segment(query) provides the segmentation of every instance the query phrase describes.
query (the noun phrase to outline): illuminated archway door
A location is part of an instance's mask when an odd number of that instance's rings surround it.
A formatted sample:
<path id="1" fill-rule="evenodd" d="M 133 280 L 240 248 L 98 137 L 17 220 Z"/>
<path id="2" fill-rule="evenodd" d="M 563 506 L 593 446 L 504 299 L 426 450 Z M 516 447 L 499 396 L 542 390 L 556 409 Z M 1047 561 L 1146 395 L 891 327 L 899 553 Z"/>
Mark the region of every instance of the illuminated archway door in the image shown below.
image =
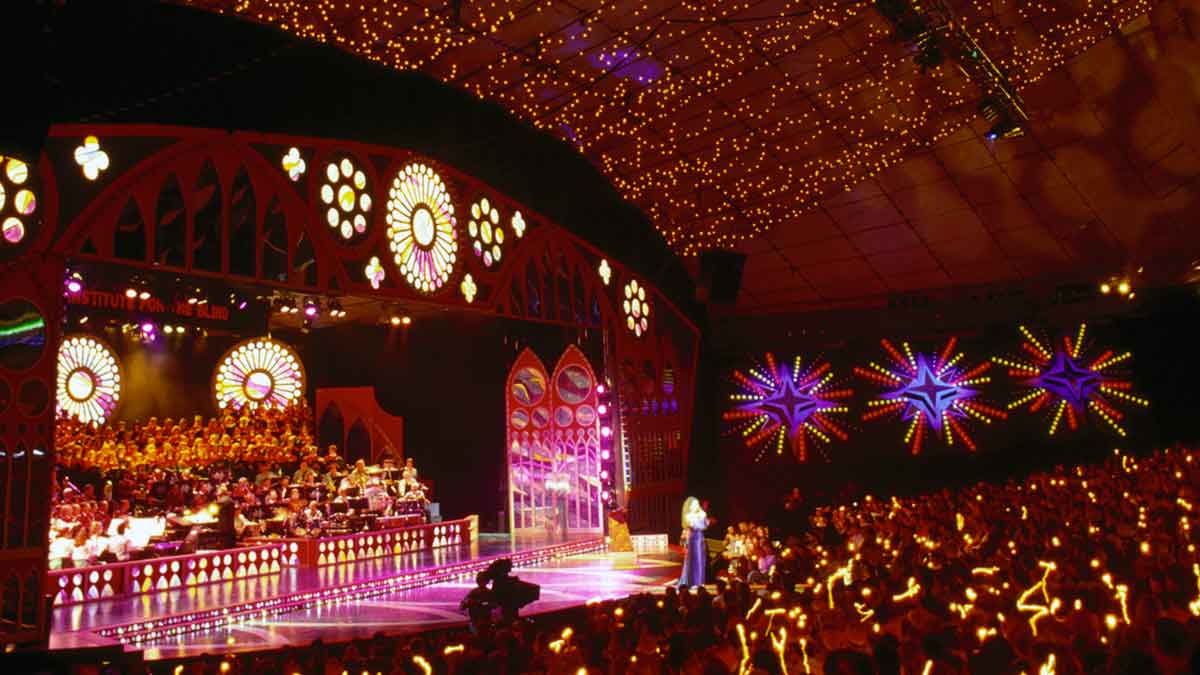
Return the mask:
<path id="1" fill-rule="evenodd" d="M 510 502 L 509 509 L 511 530 L 516 531 L 549 531 L 555 527 L 554 491 L 558 486 L 555 477 L 555 465 L 550 447 L 552 439 L 549 379 L 544 365 L 531 350 L 526 349 L 519 355 L 510 372 L 506 385 L 507 444 Z"/>
<path id="2" fill-rule="evenodd" d="M 590 363 L 578 348 L 571 344 L 561 357 L 551 379 L 551 392 L 553 427 L 552 449 L 560 477 L 565 483 L 566 526 L 569 531 L 600 531 L 602 527 L 602 510 L 600 450 L 600 419 L 597 409 L 596 377 Z"/>

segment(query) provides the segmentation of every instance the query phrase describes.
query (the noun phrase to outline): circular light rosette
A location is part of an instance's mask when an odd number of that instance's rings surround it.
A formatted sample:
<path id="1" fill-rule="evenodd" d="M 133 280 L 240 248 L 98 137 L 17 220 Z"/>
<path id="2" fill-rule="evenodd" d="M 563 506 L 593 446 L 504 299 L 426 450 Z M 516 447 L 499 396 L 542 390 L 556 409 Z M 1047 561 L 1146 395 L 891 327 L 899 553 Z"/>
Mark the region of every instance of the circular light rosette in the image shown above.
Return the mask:
<path id="1" fill-rule="evenodd" d="M 214 394 L 219 408 L 263 407 L 281 407 L 299 401 L 303 395 L 305 374 L 301 360 L 287 344 L 266 337 L 247 340 L 232 347 L 220 361 L 214 379 Z"/>
<path id="2" fill-rule="evenodd" d="M 486 197 L 472 205 L 468 225 L 468 233 L 472 241 L 472 249 L 476 256 L 482 258 L 485 266 L 490 268 L 493 264 L 500 262 L 505 235 L 503 228 L 499 226 L 500 216 L 498 210 L 492 205 Z"/>
<path id="3" fill-rule="evenodd" d="M 368 227 L 368 218 L 372 203 L 369 186 L 369 178 L 363 170 L 356 166 L 352 159 L 346 157 L 337 162 L 330 162 L 325 168 L 324 180 L 319 193 L 320 200 L 324 207 L 324 220 L 328 226 L 336 230 L 343 240 L 348 241 L 365 233 Z"/>
<path id="4" fill-rule="evenodd" d="M 650 312 L 650 305 L 645 288 L 635 280 L 631 280 L 624 288 L 624 296 L 623 307 L 626 318 L 626 327 L 640 337 L 648 330 L 648 319 Z"/>
<path id="5" fill-rule="evenodd" d="M 452 203 L 444 182 L 432 168 L 419 162 L 403 167 L 392 180 L 387 207 L 387 234 L 394 261 L 401 274 L 414 289 L 428 293 L 439 289 L 447 282 L 453 270 L 457 255 L 457 226 Z"/>
<path id="6" fill-rule="evenodd" d="M 116 409 L 121 389 L 121 373 L 115 353 L 103 342 L 86 334 L 66 338 L 61 344 L 58 355 L 57 390 L 56 397 L 58 414 L 76 418 L 85 423 L 104 423 Z"/>

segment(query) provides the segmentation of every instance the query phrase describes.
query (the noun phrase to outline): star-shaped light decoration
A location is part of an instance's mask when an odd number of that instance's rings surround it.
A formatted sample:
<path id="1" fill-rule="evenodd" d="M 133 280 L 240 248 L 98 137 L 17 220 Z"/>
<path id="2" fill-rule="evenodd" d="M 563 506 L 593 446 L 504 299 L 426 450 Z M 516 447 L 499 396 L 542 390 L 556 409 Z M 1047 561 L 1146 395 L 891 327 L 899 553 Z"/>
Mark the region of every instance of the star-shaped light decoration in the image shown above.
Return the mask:
<path id="1" fill-rule="evenodd" d="M 604 284 L 609 286 L 612 270 L 606 259 L 602 259 L 598 268 L 598 272 Z"/>
<path id="2" fill-rule="evenodd" d="M 460 289 L 464 297 L 468 303 L 472 303 L 477 293 L 477 286 L 470 273 L 467 273 L 460 284 Z"/>
<path id="3" fill-rule="evenodd" d="M 1150 401 L 1132 394 L 1132 381 L 1118 368 L 1132 357 L 1128 351 L 1118 355 L 1113 349 L 1094 348 L 1087 336 L 1087 325 L 1081 323 L 1074 337 L 1064 334 L 1058 343 L 1044 337 L 1040 339 L 1024 326 L 1018 326 L 1023 338 L 1020 355 L 1011 356 L 994 356 L 992 361 L 1008 369 L 1009 375 L 1025 386 L 1025 391 L 1007 406 L 1010 410 L 1023 407 L 1032 413 L 1042 413 L 1048 421 L 1048 435 L 1056 435 L 1065 419 L 1069 431 L 1077 431 L 1090 413 L 1103 420 L 1122 437 L 1128 434 L 1122 423 L 1126 415 L 1118 406 L 1125 405 L 1147 407 Z"/>
<path id="4" fill-rule="evenodd" d="M 95 181 L 101 173 L 109 167 L 110 160 L 108 154 L 101 148 L 99 139 L 95 136 L 87 136 L 84 140 L 82 145 L 77 147 L 74 152 L 74 158 L 76 162 L 82 169 L 83 174 L 88 180 Z"/>
<path id="5" fill-rule="evenodd" d="M 281 160 L 281 166 L 293 182 L 297 181 L 302 177 L 306 170 L 306 163 L 297 147 L 291 147 L 284 155 Z"/>
<path id="6" fill-rule="evenodd" d="M 828 460 L 827 448 L 834 441 L 845 441 L 848 435 L 843 423 L 835 418 L 849 411 L 844 401 L 854 395 L 851 389 L 837 386 L 830 363 L 816 359 L 804 367 L 801 356 L 796 356 L 791 365 L 777 363 L 773 355 L 768 353 L 763 361 L 743 371 L 735 370 L 732 377 L 738 391 L 728 397 L 733 407 L 722 415 L 732 431 L 741 435 L 747 447 L 759 450 L 756 459 L 762 460 L 770 449 L 780 456 L 786 447 L 798 462 L 807 461 L 810 447 L 817 447 Z"/>
<path id="7" fill-rule="evenodd" d="M 963 353 L 953 354 L 958 340 L 952 337 L 938 355 L 914 354 L 907 342 L 902 344 L 903 354 L 885 339 L 881 343 L 893 362 L 886 366 L 872 361 L 869 367 L 856 367 L 854 373 L 881 386 L 884 390 L 878 397 L 868 402 L 869 410 L 862 416 L 865 421 L 891 416 L 908 421 L 904 440 L 914 455 L 921 451 L 926 436 L 932 433 L 941 438 L 948 446 L 960 441 L 973 451 L 977 449 L 976 442 L 968 432 L 967 423 L 973 421 L 987 424 L 1008 417 L 1006 412 L 983 402 L 978 386 L 991 381 L 985 374 L 991 364 L 986 361 L 970 369 L 959 365 L 964 358 Z"/>
<path id="8" fill-rule="evenodd" d="M 373 289 L 378 289 L 385 278 L 386 273 L 378 257 L 372 256 L 364 269 L 365 276 L 371 285 Z"/>
<path id="9" fill-rule="evenodd" d="M 512 229 L 516 236 L 519 238 L 523 237 L 524 231 L 526 230 L 527 224 L 523 216 L 520 211 L 515 211 L 510 221 Z"/>

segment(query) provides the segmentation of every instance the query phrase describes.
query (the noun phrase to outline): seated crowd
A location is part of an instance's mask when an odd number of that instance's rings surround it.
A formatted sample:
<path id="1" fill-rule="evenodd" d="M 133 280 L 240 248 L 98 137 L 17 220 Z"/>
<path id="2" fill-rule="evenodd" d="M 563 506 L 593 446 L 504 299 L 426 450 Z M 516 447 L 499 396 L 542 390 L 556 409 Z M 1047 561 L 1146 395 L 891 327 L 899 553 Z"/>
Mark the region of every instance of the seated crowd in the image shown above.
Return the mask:
<path id="1" fill-rule="evenodd" d="M 1089 673 L 1176 675 L 1200 669 L 1200 567 L 1190 527 L 1197 504 L 1200 452 L 1176 449 L 1141 458 L 1117 453 L 1100 465 L 1060 468 L 1003 484 L 982 484 L 909 498 L 870 498 L 815 509 L 809 529 L 766 542 L 757 527 L 737 526 L 730 535 L 730 560 L 741 554 L 753 560 L 718 579 L 715 587 L 605 601 L 524 622 L 474 625 L 472 633 L 457 629 L 401 638 L 380 637 L 339 646 L 318 643 L 269 653 L 218 656 L 188 661 L 177 672 L 430 673 L 775 673 L 1069 675 Z M 760 568 L 763 556 L 774 556 L 760 585 L 745 582 L 741 571 Z"/>
<path id="2" fill-rule="evenodd" d="M 362 459 L 349 466 L 331 444 L 322 455 L 314 440 L 311 411 L 302 403 L 290 407 L 226 409 L 220 417 L 138 422 L 97 425 L 64 418 L 56 424 L 57 463 L 53 485 L 49 554 L 52 569 L 126 560 L 139 555 L 185 552 L 189 534 L 211 531 L 224 547 L 250 535 L 308 536 L 351 528 L 364 529 L 376 519 L 402 513 L 415 521 L 424 517 L 425 491 L 410 460 L 405 468 L 395 466 L 397 458 L 387 449 L 380 458 L 382 466 L 370 469 Z"/>

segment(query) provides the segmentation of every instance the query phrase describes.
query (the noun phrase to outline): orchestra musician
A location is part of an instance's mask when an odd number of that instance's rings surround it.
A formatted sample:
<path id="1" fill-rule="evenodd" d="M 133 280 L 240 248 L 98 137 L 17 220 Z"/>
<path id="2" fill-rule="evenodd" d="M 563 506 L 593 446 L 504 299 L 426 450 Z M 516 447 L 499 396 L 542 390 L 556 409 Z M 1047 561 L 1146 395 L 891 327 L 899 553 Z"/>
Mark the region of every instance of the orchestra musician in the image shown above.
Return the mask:
<path id="1" fill-rule="evenodd" d="M 367 470 L 366 465 L 364 460 L 358 459 L 354 468 L 348 475 L 346 479 L 351 487 L 356 487 L 360 489 L 365 489 L 368 485 L 370 479 L 370 475 Z"/>

